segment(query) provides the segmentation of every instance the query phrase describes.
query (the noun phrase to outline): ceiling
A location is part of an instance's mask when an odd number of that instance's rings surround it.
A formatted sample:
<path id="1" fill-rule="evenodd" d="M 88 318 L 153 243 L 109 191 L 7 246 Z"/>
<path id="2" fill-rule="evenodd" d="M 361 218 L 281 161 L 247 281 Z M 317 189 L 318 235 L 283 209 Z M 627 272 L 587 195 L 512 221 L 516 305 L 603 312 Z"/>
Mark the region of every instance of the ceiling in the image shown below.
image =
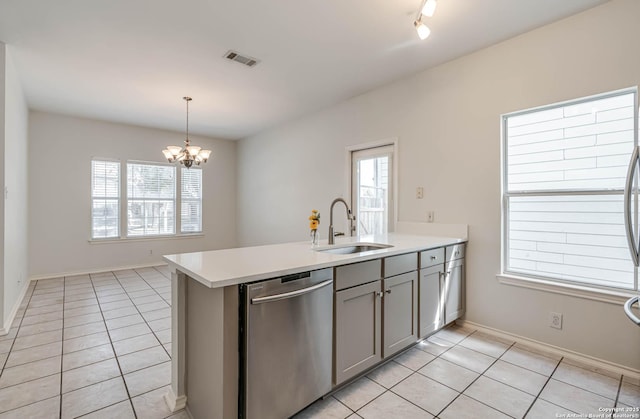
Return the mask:
<path id="1" fill-rule="evenodd" d="M 244 138 L 285 121 L 363 93 L 384 84 L 439 64 L 605 2 L 600 0 L 439 0 L 435 15 L 425 22 L 433 31 L 428 39 L 420 41 L 412 25 L 420 0 L 112 0 L 0 0 L 0 41 L 9 45 L 10 53 L 21 79 L 30 108 L 40 110 L 130 124 L 182 131 L 185 123 L 183 95 L 193 96 L 190 108 L 190 130 L 199 134 L 228 139 Z M 250 68 L 222 58 L 229 48 L 261 60 L 257 66 Z"/>

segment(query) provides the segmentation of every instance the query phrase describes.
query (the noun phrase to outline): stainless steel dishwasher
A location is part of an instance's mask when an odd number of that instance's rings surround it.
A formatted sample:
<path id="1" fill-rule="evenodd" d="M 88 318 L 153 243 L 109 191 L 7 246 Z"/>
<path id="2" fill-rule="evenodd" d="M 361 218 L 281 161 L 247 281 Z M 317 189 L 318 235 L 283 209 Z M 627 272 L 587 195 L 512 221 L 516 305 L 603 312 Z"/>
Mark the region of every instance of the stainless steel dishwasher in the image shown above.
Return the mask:
<path id="1" fill-rule="evenodd" d="M 244 419 L 281 419 L 289 417 L 331 390 L 332 353 L 333 277 L 332 269 L 328 268 L 240 286 L 241 304 L 240 338 L 241 352 L 240 369 L 239 416 Z"/>

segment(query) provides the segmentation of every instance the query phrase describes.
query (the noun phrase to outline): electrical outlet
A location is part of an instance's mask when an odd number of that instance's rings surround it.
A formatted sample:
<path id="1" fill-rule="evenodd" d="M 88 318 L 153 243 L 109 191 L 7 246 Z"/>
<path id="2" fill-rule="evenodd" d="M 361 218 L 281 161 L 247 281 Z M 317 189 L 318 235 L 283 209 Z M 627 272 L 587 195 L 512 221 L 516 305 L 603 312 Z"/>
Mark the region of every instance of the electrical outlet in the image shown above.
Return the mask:
<path id="1" fill-rule="evenodd" d="M 435 215 L 434 211 L 428 211 L 427 214 L 427 221 L 430 223 L 434 222 L 435 216 Z"/>
<path id="2" fill-rule="evenodd" d="M 422 187 L 417 187 L 416 190 L 416 199 L 423 199 L 424 195 L 424 188 Z"/>
<path id="3" fill-rule="evenodd" d="M 553 328 L 560 329 L 562 329 L 563 314 L 561 313 L 551 312 L 549 316 L 549 326 Z"/>

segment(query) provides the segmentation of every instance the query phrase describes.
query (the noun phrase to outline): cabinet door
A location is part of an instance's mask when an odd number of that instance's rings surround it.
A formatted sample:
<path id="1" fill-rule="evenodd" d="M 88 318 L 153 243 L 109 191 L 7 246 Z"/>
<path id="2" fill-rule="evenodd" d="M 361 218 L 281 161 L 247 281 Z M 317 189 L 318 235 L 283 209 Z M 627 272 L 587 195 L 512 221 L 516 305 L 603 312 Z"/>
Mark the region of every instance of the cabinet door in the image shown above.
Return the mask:
<path id="1" fill-rule="evenodd" d="M 371 283 L 336 292 L 335 297 L 335 366 L 334 385 L 339 384 L 371 367 L 381 361 L 381 281 L 379 280 Z"/>
<path id="2" fill-rule="evenodd" d="M 462 316 L 465 310 L 465 270 L 464 259 L 459 259 L 446 264 L 445 283 L 445 292 L 446 296 L 445 303 L 445 324 L 448 324 Z"/>
<path id="3" fill-rule="evenodd" d="M 418 271 L 414 271 L 392 277 L 383 279 L 384 288 L 383 305 L 383 357 L 387 357 L 399 351 L 416 342 L 418 338 L 418 312 L 417 307 L 418 297 Z"/>
<path id="4" fill-rule="evenodd" d="M 441 328 L 444 323 L 444 301 L 442 291 L 442 279 L 444 272 L 444 264 L 438 265 L 420 270 L 419 295 L 419 338 L 423 338 Z"/>

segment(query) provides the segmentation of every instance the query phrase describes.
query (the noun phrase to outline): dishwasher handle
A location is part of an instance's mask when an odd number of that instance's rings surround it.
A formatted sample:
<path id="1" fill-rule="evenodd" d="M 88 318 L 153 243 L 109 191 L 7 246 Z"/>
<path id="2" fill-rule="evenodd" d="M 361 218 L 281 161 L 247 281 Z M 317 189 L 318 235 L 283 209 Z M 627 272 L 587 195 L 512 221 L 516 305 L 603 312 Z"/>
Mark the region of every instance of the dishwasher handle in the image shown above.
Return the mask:
<path id="1" fill-rule="evenodd" d="M 277 301 L 292 298 L 309 293 L 329 285 L 333 283 L 333 279 L 327 280 L 309 287 L 298 290 L 272 295 L 261 297 L 251 298 L 251 304 L 259 304 Z"/>
<path id="2" fill-rule="evenodd" d="M 640 319 L 636 316 L 634 314 L 631 309 L 632 305 L 639 302 L 640 297 L 633 297 L 626 301 L 624 305 L 624 310 L 629 319 L 637 325 L 640 326 Z"/>

